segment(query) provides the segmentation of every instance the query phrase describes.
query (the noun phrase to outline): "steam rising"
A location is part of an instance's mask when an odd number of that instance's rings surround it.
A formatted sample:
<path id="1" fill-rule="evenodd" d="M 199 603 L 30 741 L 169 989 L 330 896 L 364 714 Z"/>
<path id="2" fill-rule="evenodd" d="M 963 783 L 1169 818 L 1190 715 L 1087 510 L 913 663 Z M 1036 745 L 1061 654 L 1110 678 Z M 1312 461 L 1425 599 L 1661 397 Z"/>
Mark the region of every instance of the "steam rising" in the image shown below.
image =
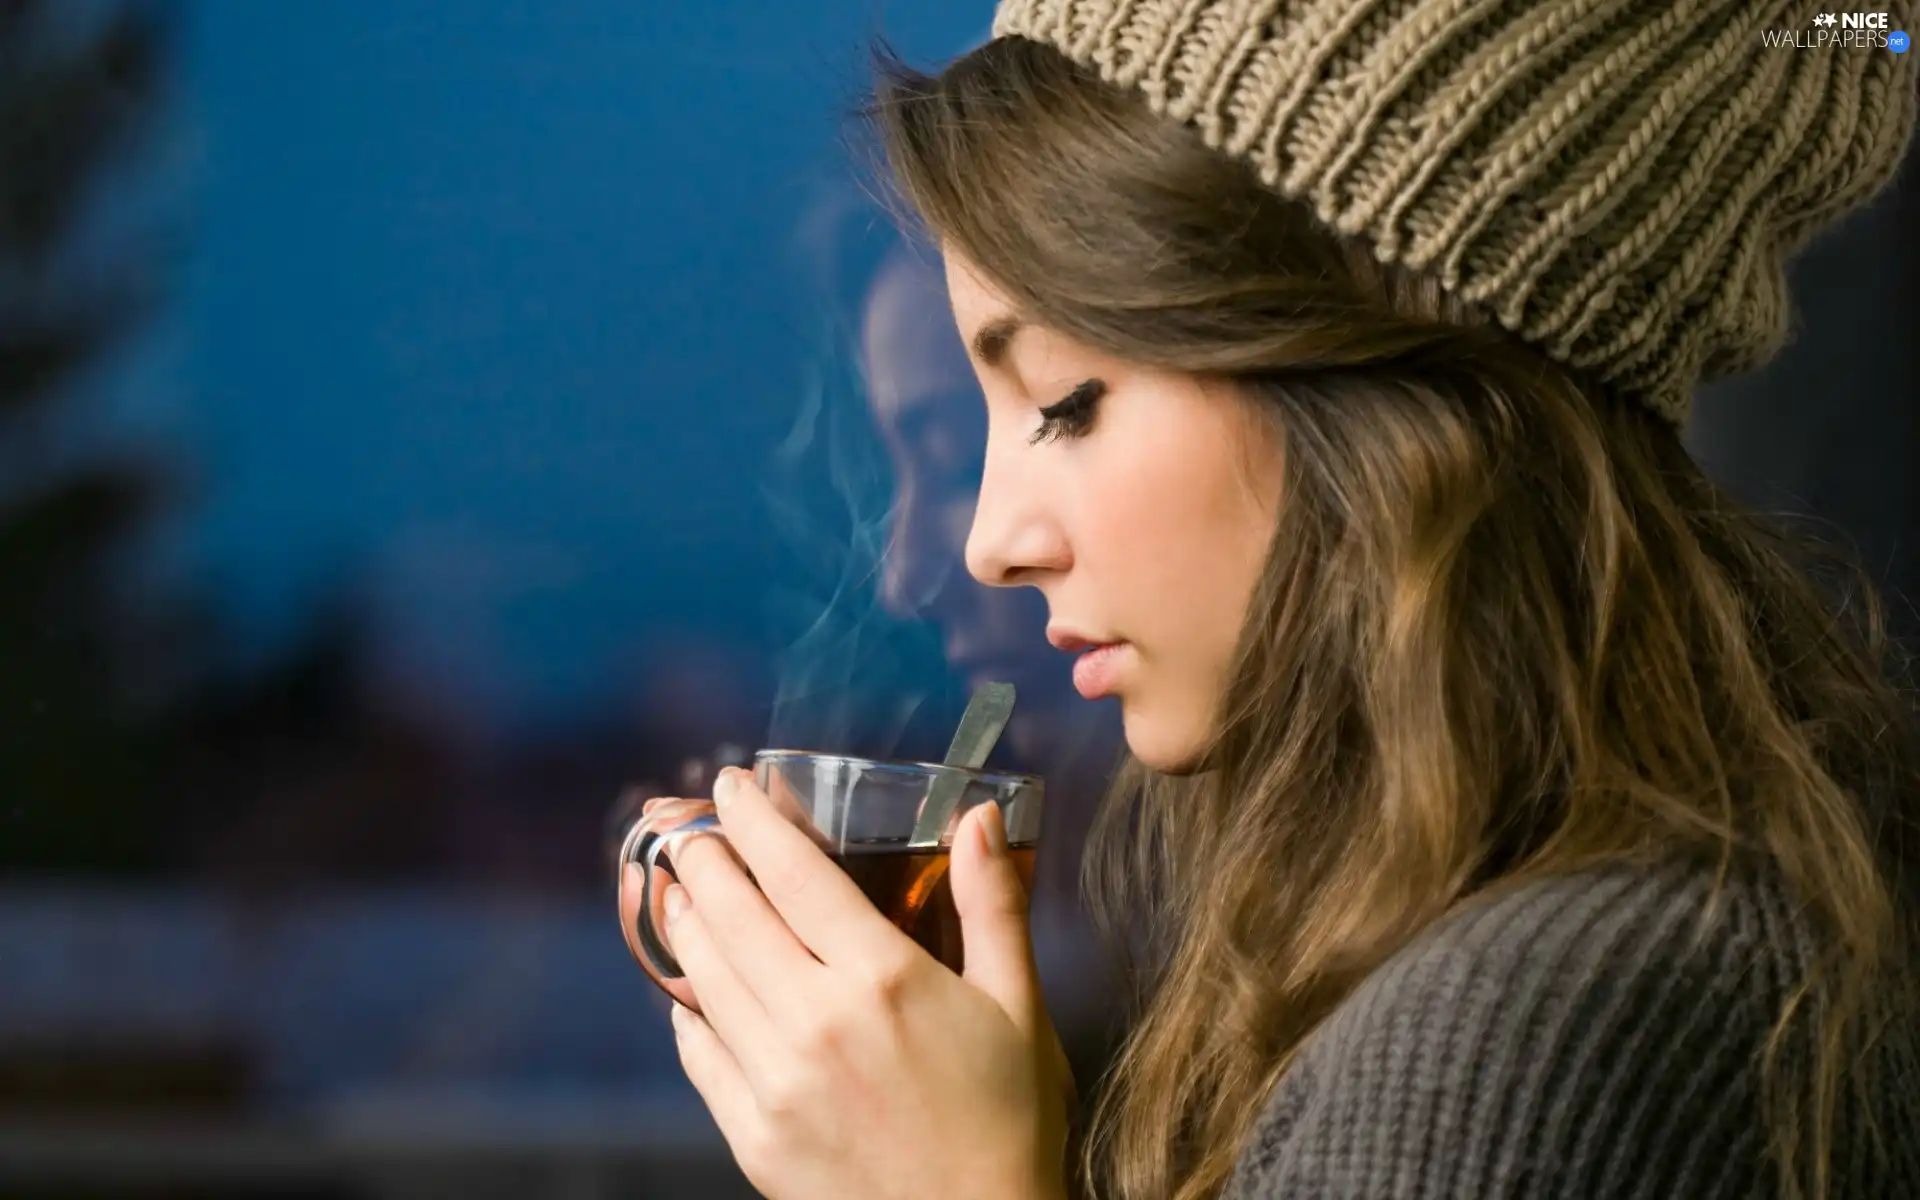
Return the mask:
<path id="1" fill-rule="evenodd" d="M 761 487 L 776 531 L 794 553 L 768 592 L 777 643 L 788 647 L 780 657 L 767 746 L 891 754 L 928 691 L 912 688 L 911 643 L 931 636 L 926 629 L 896 620 L 881 607 L 879 581 L 891 528 L 895 498 L 891 468 L 873 423 L 841 322 L 835 322 L 808 376 L 793 423 Z"/>

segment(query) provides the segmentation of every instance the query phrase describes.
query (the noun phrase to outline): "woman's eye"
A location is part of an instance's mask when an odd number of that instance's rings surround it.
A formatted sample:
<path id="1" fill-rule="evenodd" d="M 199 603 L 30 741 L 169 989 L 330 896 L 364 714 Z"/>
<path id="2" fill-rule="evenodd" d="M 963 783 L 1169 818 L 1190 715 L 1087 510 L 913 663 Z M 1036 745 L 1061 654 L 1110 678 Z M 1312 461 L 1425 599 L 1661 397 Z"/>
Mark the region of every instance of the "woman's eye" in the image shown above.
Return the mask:
<path id="1" fill-rule="evenodd" d="M 1043 421 L 1030 440 L 1034 444 L 1063 437 L 1079 437 L 1087 433 L 1091 428 L 1099 400 L 1104 396 L 1106 385 L 1098 379 L 1089 379 L 1076 387 L 1067 396 L 1055 403 L 1039 409 Z"/>

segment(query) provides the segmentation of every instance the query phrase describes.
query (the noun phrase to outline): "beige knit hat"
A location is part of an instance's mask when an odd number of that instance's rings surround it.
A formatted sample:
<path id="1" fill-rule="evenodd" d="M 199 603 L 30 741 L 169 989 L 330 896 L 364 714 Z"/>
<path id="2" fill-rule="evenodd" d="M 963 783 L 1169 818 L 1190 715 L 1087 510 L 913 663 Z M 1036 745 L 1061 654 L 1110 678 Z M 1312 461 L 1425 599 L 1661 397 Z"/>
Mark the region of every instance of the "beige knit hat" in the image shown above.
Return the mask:
<path id="1" fill-rule="evenodd" d="M 1210 146 L 1249 161 L 1269 187 L 1310 206 L 1320 222 L 1364 239 L 1382 261 L 1437 273 L 1444 286 L 1560 360 L 1683 423 L 1697 380 L 1755 368 L 1786 343 L 1789 323 L 1784 261 L 1817 231 L 1863 203 L 1891 180 L 1915 122 L 1918 53 L 1896 53 L 1884 43 L 1840 44 L 1817 2 L 1784 0 L 1001 0 L 992 31 L 1048 43 L 1112 82 L 1140 89 L 1155 111 L 1195 125 Z M 1920 31 L 1915 0 L 1884 0 L 1888 30 Z"/>

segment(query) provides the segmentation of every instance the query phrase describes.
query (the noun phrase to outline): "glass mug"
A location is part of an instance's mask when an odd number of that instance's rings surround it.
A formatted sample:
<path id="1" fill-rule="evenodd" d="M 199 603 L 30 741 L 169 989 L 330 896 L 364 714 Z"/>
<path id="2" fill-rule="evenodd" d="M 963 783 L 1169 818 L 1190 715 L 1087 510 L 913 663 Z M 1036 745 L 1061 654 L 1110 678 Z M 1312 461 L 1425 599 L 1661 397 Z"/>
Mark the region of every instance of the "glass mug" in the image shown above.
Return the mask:
<path id="1" fill-rule="evenodd" d="M 963 969 L 961 930 L 947 872 L 953 833 L 961 816 L 983 803 L 998 803 L 1006 827 L 1009 850 L 1024 885 L 1031 887 L 1044 790 L 1039 777 L 922 763 L 886 761 L 791 750 L 765 750 L 755 756 L 753 778 L 778 809 L 820 845 L 881 912 L 936 959 L 957 972 Z M 664 897 L 667 883 L 675 878 L 671 856 L 684 838 L 702 833 L 725 837 L 711 802 L 664 803 L 634 822 L 624 837 L 616 861 L 618 904 L 623 936 L 631 953 L 656 984 L 684 1005 L 698 1007 L 664 934 Z M 943 790 L 959 792 L 953 814 L 935 845 L 910 845 L 921 807 L 937 781 L 944 779 Z"/>

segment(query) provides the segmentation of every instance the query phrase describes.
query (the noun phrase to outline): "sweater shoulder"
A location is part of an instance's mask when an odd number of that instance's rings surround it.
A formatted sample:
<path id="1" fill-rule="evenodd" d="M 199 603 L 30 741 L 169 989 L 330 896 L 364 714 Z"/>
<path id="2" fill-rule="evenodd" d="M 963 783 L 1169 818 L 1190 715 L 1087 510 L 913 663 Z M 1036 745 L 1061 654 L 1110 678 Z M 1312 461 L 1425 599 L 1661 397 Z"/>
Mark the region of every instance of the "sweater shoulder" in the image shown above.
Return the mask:
<path id="1" fill-rule="evenodd" d="M 1709 869 L 1677 865 L 1615 866 L 1529 881 L 1470 899 L 1371 974 L 1315 1035 L 1309 1054 L 1317 1059 L 1338 1056 L 1357 1043 L 1424 1041 L 1431 1036 L 1474 1040 L 1497 1059 L 1504 1047 L 1603 1045 L 1616 1054 L 1683 1035 L 1698 1021 L 1724 1033 L 1764 1037 L 1814 960 L 1813 936 L 1783 887 L 1751 876 L 1720 879 Z M 1542 1069 L 1533 1079 L 1551 1086 L 1554 1072 Z"/>
<path id="2" fill-rule="evenodd" d="M 1296 1194 L 1467 1196 L 1757 1196 L 1771 1193 L 1759 1074 L 1768 1037 L 1814 958 L 1814 940 L 1784 888 L 1766 879 L 1676 865 L 1608 867 L 1527 882 L 1468 901 L 1368 977 L 1311 1037 L 1254 1125 L 1232 1195 Z"/>
<path id="3" fill-rule="evenodd" d="M 1675 976 L 1684 975 L 1716 1001 L 1737 996 L 1753 1002 L 1736 1007 L 1771 1020 L 1814 961 L 1814 938 L 1795 901 L 1777 881 L 1750 874 L 1719 876 L 1708 867 L 1677 864 L 1609 866 L 1528 881 L 1470 898 L 1371 975 L 1338 1014 L 1347 1024 L 1363 1023 L 1375 1008 L 1447 996 L 1461 1016 L 1515 1016 L 1519 1010 L 1543 1015 L 1608 996 L 1630 1008 L 1658 1003 L 1672 992 Z"/>

